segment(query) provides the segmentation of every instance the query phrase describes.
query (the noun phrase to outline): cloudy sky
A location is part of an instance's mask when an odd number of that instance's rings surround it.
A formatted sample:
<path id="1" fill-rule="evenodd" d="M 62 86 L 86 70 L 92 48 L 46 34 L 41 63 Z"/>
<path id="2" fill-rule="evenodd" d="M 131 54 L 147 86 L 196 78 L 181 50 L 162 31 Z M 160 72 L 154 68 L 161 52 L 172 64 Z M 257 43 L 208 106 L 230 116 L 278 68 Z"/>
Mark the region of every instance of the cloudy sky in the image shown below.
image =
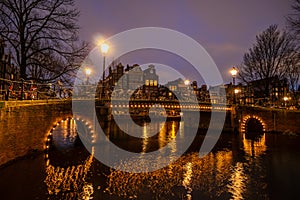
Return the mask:
<path id="1" fill-rule="evenodd" d="M 252 45 L 255 40 L 255 36 L 272 24 L 278 24 L 280 28 L 285 28 L 285 17 L 292 12 L 291 8 L 292 0 L 253 0 L 249 1 L 235 0 L 204 0 L 186 1 L 166 0 L 162 1 L 156 0 L 149 1 L 143 0 L 76 0 L 76 5 L 81 12 L 79 21 L 81 28 L 80 35 L 83 40 L 88 41 L 93 47 L 97 37 L 101 36 L 105 38 L 126 30 L 141 27 L 162 27 L 176 30 L 185 34 L 192 38 L 202 45 L 214 60 L 222 75 L 225 83 L 231 82 L 231 78 L 228 72 L 231 67 L 241 63 L 243 55 Z M 155 50 L 146 50 L 142 52 L 135 52 L 121 57 L 122 63 L 127 64 L 161 63 L 172 67 L 180 71 L 192 80 L 202 81 L 195 74 L 186 61 L 175 55 Z"/>

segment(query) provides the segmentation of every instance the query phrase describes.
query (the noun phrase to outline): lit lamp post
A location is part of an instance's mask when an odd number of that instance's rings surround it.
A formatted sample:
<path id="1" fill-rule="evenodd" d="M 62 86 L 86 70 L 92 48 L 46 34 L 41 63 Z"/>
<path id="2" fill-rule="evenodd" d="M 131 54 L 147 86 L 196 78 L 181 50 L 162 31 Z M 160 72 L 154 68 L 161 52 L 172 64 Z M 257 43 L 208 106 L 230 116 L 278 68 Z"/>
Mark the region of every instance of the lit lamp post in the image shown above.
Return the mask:
<path id="1" fill-rule="evenodd" d="M 186 95 L 188 99 L 189 97 L 189 90 L 190 80 L 188 79 L 187 78 L 184 82 L 184 84 L 187 86 L 186 91 Z"/>
<path id="2" fill-rule="evenodd" d="M 285 96 L 283 99 L 285 103 L 285 108 L 287 106 L 287 102 L 289 99 L 289 98 Z"/>
<path id="3" fill-rule="evenodd" d="M 238 88 L 234 89 L 234 96 L 235 104 L 237 102 L 236 99 L 236 98 L 240 92 L 240 89 L 236 89 Z M 239 98 L 237 98 L 238 100 L 239 103 Z"/>
<path id="4" fill-rule="evenodd" d="M 107 44 L 103 43 L 101 45 L 101 51 L 103 55 L 103 67 L 102 82 L 102 87 L 101 96 L 99 97 L 104 97 L 105 93 L 104 95 L 104 86 L 105 70 L 105 61 L 106 55 L 109 49 L 109 46 Z"/>
<path id="5" fill-rule="evenodd" d="M 187 87 L 190 83 L 190 79 L 189 81 L 188 79 L 184 81 L 184 83 Z"/>
<path id="6" fill-rule="evenodd" d="M 89 82 L 89 76 L 90 76 L 92 71 L 91 70 L 90 68 L 86 68 L 85 71 L 85 72 L 87 79 L 86 83 L 88 86 Z"/>
<path id="7" fill-rule="evenodd" d="M 233 86 L 235 86 L 235 78 L 238 72 L 238 71 L 234 66 L 230 71 L 231 74 L 233 79 Z"/>
<path id="8" fill-rule="evenodd" d="M 235 78 L 238 72 L 238 71 L 234 66 L 230 71 L 231 74 L 233 79 L 233 90 L 235 87 Z M 233 99 L 233 103 L 235 104 L 236 103 L 235 94 L 236 91 L 234 89 L 233 96 L 234 94 Z"/>

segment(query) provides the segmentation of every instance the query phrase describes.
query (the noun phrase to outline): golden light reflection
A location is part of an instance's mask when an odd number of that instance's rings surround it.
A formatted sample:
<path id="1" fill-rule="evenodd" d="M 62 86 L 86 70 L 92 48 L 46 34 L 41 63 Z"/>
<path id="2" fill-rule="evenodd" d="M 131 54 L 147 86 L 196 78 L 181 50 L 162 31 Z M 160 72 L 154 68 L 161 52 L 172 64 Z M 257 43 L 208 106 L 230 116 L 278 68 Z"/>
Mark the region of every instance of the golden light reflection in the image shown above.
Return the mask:
<path id="1" fill-rule="evenodd" d="M 90 198 L 93 193 L 92 185 L 86 182 L 86 178 L 93 160 L 93 153 L 81 164 L 76 166 L 69 166 L 65 168 L 57 166 L 56 167 L 50 164 L 47 165 L 46 170 L 47 177 L 44 181 L 46 183 L 48 194 L 53 195 L 57 195 L 59 194 L 65 197 L 81 197 L 86 200 Z M 87 191 L 86 187 L 90 188 Z"/>
<path id="2" fill-rule="evenodd" d="M 176 128 L 176 122 L 174 121 L 172 121 L 171 130 L 171 137 L 172 139 L 176 138 L 176 131 L 177 133 Z"/>
<path id="3" fill-rule="evenodd" d="M 232 152 L 230 151 L 223 151 L 219 153 L 210 153 L 206 156 L 200 159 L 198 153 L 192 153 L 181 157 L 177 161 L 162 169 L 153 172 L 143 173 L 131 173 L 113 170 L 111 169 L 110 173 L 107 177 L 107 187 L 105 190 L 107 193 L 126 198 L 138 198 L 136 194 L 142 194 L 146 191 L 157 196 L 155 198 L 160 199 L 165 195 L 174 194 L 172 195 L 182 199 L 182 193 L 178 190 L 173 188 L 184 187 L 187 191 L 186 198 L 191 198 L 189 194 L 195 190 L 199 190 L 204 194 L 210 196 L 213 194 L 218 196 L 222 193 L 228 192 L 226 185 L 231 176 Z M 215 170 L 215 166 L 218 159 L 223 161 L 218 165 L 223 175 L 218 175 Z M 211 190 L 217 186 L 217 190 L 212 193 Z"/>
<path id="4" fill-rule="evenodd" d="M 260 138 L 256 139 L 258 140 L 246 139 L 246 133 L 245 132 L 243 135 L 243 145 L 245 153 L 250 156 L 259 156 L 263 154 L 266 150 L 267 149 L 265 135 L 264 133 Z"/>
<path id="5" fill-rule="evenodd" d="M 148 137 L 147 126 L 143 126 L 143 140 L 142 149 L 142 153 L 146 153 L 147 149 L 148 141 L 149 140 Z"/>
<path id="6" fill-rule="evenodd" d="M 228 187 L 228 191 L 232 194 L 232 198 L 230 199 L 236 200 L 240 200 L 244 199 L 243 194 L 244 193 L 246 189 L 247 179 L 248 179 L 246 173 L 245 175 L 244 170 L 243 163 L 237 162 L 235 166 L 234 166 L 232 170 L 232 174 L 230 180 L 229 180 L 230 182 L 227 187 Z"/>
<path id="7" fill-rule="evenodd" d="M 159 124 L 160 128 L 160 131 L 158 135 L 158 142 L 160 150 L 166 143 L 166 140 L 167 130 L 164 122 L 163 122 Z"/>
<path id="8" fill-rule="evenodd" d="M 185 165 L 186 171 L 184 175 L 184 179 L 182 183 L 182 184 L 185 188 L 187 191 L 187 195 L 186 193 L 187 200 L 191 200 L 192 198 L 191 194 L 192 190 L 192 188 L 190 186 L 192 179 L 193 172 L 192 169 L 192 164 L 193 163 L 189 162 Z"/>

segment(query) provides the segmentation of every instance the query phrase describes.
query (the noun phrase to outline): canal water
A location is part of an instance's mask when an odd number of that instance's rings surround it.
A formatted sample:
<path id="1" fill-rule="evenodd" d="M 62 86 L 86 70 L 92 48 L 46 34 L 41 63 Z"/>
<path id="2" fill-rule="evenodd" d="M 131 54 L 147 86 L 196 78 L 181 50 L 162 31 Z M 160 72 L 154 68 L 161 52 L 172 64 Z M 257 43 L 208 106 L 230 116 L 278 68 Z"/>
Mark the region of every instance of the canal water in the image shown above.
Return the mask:
<path id="1" fill-rule="evenodd" d="M 197 152 L 204 137 L 205 131 L 200 131 L 188 151 L 174 163 L 162 169 L 147 173 L 131 173 L 113 170 L 99 162 L 86 150 L 77 134 L 76 120 L 67 120 L 59 124 L 52 133 L 52 140 L 44 154 L 39 154 L 16 161 L 11 164 L 0 169 L 0 199 L 7 199 L 110 199 L 114 200 L 123 199 L 184 199 L 188 200 L 197 199 L 300 199 L 300 136 L 279 134 L 264 133 L 260 134 L 252 133 L 222 133 L 212 152 L 200 159 Z M 114 123 L 105 124 L 106 129 L 109 130 L 109 139 L 120 147 L 129 151 L 146 153 L 157 149 L 171 141 L 178 134 L 188 138 L 188 130 L 184 128 L 184 122 L 169 121 L 164 125 L 158 124 L 161 128 L 159 133 L 154 137 L 146 139 L 131 139 L 118 129 Z M 175 145 L 173 151 L 177 151 Z"/>

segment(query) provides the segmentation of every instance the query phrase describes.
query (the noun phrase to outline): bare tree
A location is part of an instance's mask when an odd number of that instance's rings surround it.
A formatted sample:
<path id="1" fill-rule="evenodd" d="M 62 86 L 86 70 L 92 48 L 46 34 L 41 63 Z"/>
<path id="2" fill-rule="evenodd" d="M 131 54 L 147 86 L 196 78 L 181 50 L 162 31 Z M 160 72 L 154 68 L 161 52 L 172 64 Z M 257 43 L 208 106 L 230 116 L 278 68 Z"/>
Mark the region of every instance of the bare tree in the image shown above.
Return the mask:
<path id="1" fill-rule="evenodd" d="M 299 47 L 300 35 L 300 0 L 294 0 L 294 2 L 292 6 L 293 12 L 293 13 L 287 16 L 287 21 L 288 27 L 291 33 L 295 36 L 297 44 Z M 289 62 L 292 62 L 287 75 L 289 82 L 290 87 L 293 94 L 294 99 L 297 99 L 299 94 L 298 93 L 297 91 L 299 87 L 300 75 L 300 64 L 298 59 L 298 62 L 291 61 Z"/>
<path id="2" fill-rule="evenodd" d="M 287 60 L 286 64 L 288 67 L 287 71 L 286 72 L 286 77 L 288 81 L 290 91 L 291 91 L 292 96 L 293 100 L 297 100 L 299 96 L 298 91 L 299 87 L 300 75 L 300 57 L 299 51 L 296 56 L 298 56 L 298 59 L 295 59 Z"/>
<path id="3" fill-rule="evenodd" d="M 298 40 L 300 39 L 300 0 L 294 0 L 294 2 L 292 6 L 293 12 L 293 13 L 288 15 L 286 19 L 287 19 L 288 25 L 289 30 L 294 34 L 297 36 Z"/>
<path id="4" fill-rule="evenodd" d="M 78 32 L 77 19 L 79 15 L 79 11 L 74 8 L 74 0 L 0 0 L 0 37 L 7 41 L 12 52 L 20 69 L 21 78 L 26 79 L 34 79 L 41 82 L 46 82 L 53 81 L 58 78 L 63 79 L 67 79 L 69 75 L 77 69 L 79 64 L 86 54 L 87 50 L 87 44 L 78 41 Z"/>
<path id="5" fill-rule="evenodd" d="M 280 81 L 287 77 L 287 72 L 291 71 L 292 64 L 297 63 L 299 58 L 298 53 L 297 47 L 291 35 L 284 31 L 282 32 L 278 30 L 277 25 L 272 25 L 269 27 L 260 34 L 256 36 L 256 43 L 249 50 L 244 56 L 243 60 L 243 64 L 239 68 L 239 77 L 243 82 L 247 83 L 258 80 L 263 80 L 259 86 L 262 93 L 263 92 L 266 97 L 269 96 L 271 83 L 273 78 L 277 77 Z"/>

